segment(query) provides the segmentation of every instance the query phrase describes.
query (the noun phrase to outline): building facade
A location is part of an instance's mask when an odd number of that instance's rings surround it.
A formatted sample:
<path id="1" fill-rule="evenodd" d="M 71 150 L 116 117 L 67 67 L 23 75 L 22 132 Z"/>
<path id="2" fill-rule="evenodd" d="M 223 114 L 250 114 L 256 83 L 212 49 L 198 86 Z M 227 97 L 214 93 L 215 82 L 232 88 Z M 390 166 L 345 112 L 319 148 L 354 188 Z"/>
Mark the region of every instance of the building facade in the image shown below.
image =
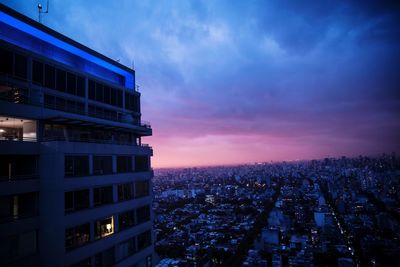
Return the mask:
<path id="1" fill-rule="evenodd" d="M 5 6 L 0 4 L 0 252 L 0 266 L 153 266 L 152 201 L 152 170 L 150 165 L 151 147 L 142 143 L 142 137 L 153 134 L 150 125 L 141 121 L 140 96 L 135 84 L 135 71 L 90 49 L 51 29 Z"/>

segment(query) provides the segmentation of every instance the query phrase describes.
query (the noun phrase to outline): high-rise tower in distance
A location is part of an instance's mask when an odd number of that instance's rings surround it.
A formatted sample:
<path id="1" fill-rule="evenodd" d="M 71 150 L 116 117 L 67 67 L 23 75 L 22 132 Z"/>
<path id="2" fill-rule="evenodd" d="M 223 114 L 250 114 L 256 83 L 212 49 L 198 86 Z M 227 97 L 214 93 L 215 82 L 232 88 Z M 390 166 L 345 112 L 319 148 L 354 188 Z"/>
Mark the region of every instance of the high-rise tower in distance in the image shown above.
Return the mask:
<path id="1" fill-rule="evenodd" d="M 141 138 L 153 134 L 150 125 L 141 121 L 140 96 L 135 84 L 135 71 L 5 6 L 0 4 L 0 266 L 153 266 L 152 210 L 152 170 L 150 166 L 151 147 L 141 143 Z"/>

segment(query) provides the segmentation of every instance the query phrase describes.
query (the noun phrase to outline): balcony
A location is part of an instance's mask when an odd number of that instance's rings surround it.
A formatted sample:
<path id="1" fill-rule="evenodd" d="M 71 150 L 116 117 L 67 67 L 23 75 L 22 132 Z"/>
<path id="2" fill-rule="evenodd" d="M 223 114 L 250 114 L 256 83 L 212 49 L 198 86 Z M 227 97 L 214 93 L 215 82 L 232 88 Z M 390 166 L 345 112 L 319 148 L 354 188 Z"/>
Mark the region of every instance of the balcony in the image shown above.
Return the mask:
<path id="1" fill-rule="evenodd" d="M 0 76 L 0 101 L 4 101 L 16 104 L 30 105 L 55 110 L 102 119 L 110 121 L 124 123 L 145 128 L 146 131 L 151 130 L 151 126 L 149 122 L 141 121 L 134 112 L 131 112 L 113 107 L 107 108 L 102 104 L 89 104 L 88 109 L 85 108 L 84 99 L 81 97 L 71 96 L 44 88 L 26 88 L 26 86 L 16 86 L 15 84 L 24 84 L 19 81 L 14 81 L 12 78 Z"/>
<path id="2" fill-rule="evenodd" d="M 38 157 L 34 155 L 0 155 L 0 181 L 8 181 L 8 182 L 21 180 L 25 180 L 36 179 L 39 177 L 38 162 Z"/>
<path id="3" fill-rule="evenodd" d="M 41 139 L 42 142 L 52 142 L 56 141 L 73 142 L 95 143 L 100 144 L 107 144 L 120 145 L 137 146 L 152 149 L 152 147 L 147 144 L 139 144 L 134 141 L 113 140 L 98 139 L 92 138 L 85 138 L 74 136 L 76 137 L 68 137 L 68 138 L 64 136 L 46 136 Z"/>
<path id="4" fill-rule="evenodd" d="M 0 140 L 13 141 L 26 141 L 35 142 L 37 141 L 36 134 L 36 121 L 32 120 L 23 119 L 23 118 L 8 117 L 0 116 Z"/>

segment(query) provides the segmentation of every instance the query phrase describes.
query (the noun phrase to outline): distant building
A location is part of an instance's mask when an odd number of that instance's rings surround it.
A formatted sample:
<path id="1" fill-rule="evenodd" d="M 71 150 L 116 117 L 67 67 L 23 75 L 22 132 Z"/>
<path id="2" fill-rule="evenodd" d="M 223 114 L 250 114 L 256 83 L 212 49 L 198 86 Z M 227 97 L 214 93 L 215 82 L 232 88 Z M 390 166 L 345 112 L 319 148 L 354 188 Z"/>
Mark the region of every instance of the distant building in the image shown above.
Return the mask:
<path id="1" fill-rule="evenodd" d="M 151 126 L 141 121 L 140 93 L 135 90 L 135 71 L 90 49 L 47 27 L 0 4 L 0 210 L 0 266 L 153 266 L 152 216 L 151 211 L 153 173 L 150 166 L 151 148 L 141 143 L 141 138 L 152 134 Z"/>

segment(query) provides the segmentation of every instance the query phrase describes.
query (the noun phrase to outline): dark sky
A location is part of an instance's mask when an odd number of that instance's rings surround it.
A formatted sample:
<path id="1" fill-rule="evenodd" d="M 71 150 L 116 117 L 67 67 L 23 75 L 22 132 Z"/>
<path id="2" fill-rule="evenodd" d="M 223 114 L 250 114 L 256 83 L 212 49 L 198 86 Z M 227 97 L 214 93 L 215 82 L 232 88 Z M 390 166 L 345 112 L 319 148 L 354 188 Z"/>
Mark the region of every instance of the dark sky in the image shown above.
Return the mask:
<path id="1" fill-rule="evenodd" d="M 129 66 L 134 64 L 142 94 L 143 119 L 152 122 L 154 136 L 145 140 L 154 147 L 154 167 L 204 165 L 320 158 L 330 156 L 373 155 L 384 152 L 400 151 L 400 8 L 394 1 L 180 1 L 73 1 L 50 0 L 50 14 L 43 16 L 44 24 L 100 52 Z M 5 1 L 1 2 L 32 18 L 37 19 L 37 1 Z"/>

